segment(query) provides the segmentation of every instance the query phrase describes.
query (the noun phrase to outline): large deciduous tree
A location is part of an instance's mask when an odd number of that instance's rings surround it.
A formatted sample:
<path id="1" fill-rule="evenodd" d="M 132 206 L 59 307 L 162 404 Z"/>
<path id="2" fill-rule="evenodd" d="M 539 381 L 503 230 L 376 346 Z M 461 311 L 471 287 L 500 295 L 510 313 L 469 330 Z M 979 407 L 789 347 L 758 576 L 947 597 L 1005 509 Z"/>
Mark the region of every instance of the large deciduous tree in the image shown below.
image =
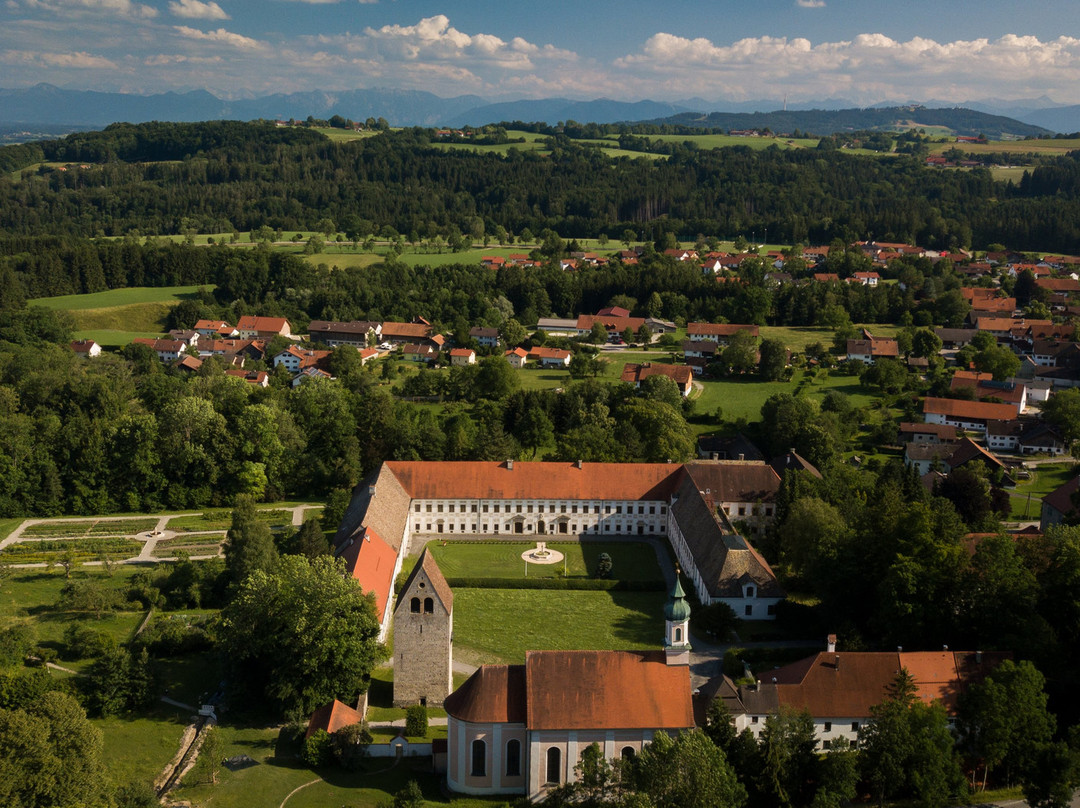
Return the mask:
<path id="1" fill-rule="evenodd" d="M 356 580 L 344 573 L 344 562 L 325 556 L 310 560 L 302 556 L 284 556 L 272 573 L 257 568 L 241 585 L 237 595 L 223 612 L 222 642 L 232 674 L 232 681 L 250 700 L 263 703 L 280 716 L 291 710 L 309 714 L 314 708 L 335 698 L 350 701 L 367 688 L 367 677 L 380 656 L 378 641 L 379 626 L 372 595 L 365 595 Z"/>

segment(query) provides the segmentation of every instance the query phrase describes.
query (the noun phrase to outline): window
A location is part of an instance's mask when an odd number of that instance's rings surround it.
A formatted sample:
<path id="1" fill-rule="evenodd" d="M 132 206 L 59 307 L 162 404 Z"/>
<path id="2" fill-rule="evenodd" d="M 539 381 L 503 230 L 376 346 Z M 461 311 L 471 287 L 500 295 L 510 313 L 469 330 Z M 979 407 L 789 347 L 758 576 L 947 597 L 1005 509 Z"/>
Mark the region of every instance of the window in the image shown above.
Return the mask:
<path id="1" fill-rule="evenodd" d="M 621 759 L 625 761 L 632 761 L 635 756 L 635 751 L 633 747 L 629 746 L 624 746 L 621 751 Z"/>
<path id="2" fill-rule="evenodd" d="M 644 506 L 639 504 L 638 509 L 638 514 L 640 515 L 644 514 Z"/>
<path id="3" fill-rule="evenodd" d="M 769 604 L 767 607 L 767 614 L 770 616 L 776 616 L 776 604 Z"/>
<path id="4" fill-rule="evenodd" d="M 477 513 L 477 504 L 472 502 L 471 507 L 471 512 L 473 513 Z"/>
<path id="5" fill-rule="evenodd" d="M 506 749 L 506 776 L 511 777 L 517 777 L 521 775 L 521 742 L 516 739 L 512 739 L 507 742 Z"/>
<path id="6" fill-rule="evenodd" d="M 831 722 L 827 721 L 825 722 L 824 723 L 824 732 L 830 732 L 832 727 Z"/>
<path id="7" fill-rule="evenodd" d="M 772 516 L 773 514 L 773 509 L 770 505 L 765 508 L 765 515 L 768 516 Z"/>
<path id="8" fill-rule="evenodd" d="M 489 505 L 485 502 L 482 507 L 483 514 L 484 513 L 488 513 L 489 511 Z"/>
<path id="9" fill-rule="evenodd" d="M 575 503 L 573 506 L 572 504 L 572 513 L 577 515 L 578 511 L 578 507 Z"/>
<path id="10" fill-rule="evenodd" d="M 411 599 L 410 606 L 410 611 L 413 613 L 420 613 L 420 600 L 417 596 Z"/>
<path id="11" fill-rule="evenodd" d="M 448 507 L 449 507 L 449 513 L 454 513 L 455 511 L 455 506 L 452 502 Z"/>
<path id="12" fill-rule="evenodd" d="M 649 506 L 649 514 L 651 515 L 655 515 L 656 511 L 656 507 L 654 505 L 650 505 L 652 506 Z"/>
<path id="13" fill-rule="evenodd" d="M 666 506 L 661 505 L 660 508 L 660 513 L 662 514 L 666 514 Z"/>
<path id="14" fill-rule="evenodd" d="M 477 532 L 477 523 L 473 522 L 471 528 L 472 532 L 475 533 Z"/>
<path id="15" fill-rule="evenodd" d="M 415 503 L 414 507 L 414 511 L 416 512 L 420 512 L 421 511 L 421 507 L 420 503 Z"/>
<path id="16" fill-rule="evenodd" d="M 522 513 L 522 504 L 517 504 L 516 509 L 517 513 Z M 531 513 L 531 509 L 530 507 L 530 511 Z"/>
<path id="17" fill-rule="evenodd" d="M 427 523 L 426 526 L 426 531 L 430 533 L 432 528 L 431 523 Z"/>
<path id="18" fill-rule="evenodd" d="M 616 508 L 616 513 L 618 514 L 622 514 L 623 510 L 621 505 L 617 505 Z"/>
<path id="19" fill-rule="evenodd" d="M 744 615 L 747 616 L 752 616 L 753 612 L 753 606 L 751 605 L 746 605 L 744 611 Z"/>
<path id="20" fill-rule="evenodd" d="M 433 599 L 429 597 L 424 599 L 424 613 L 429 614 L 433 614 Z"/>
<path id="21" fill-rule="evenodd" d="M 746 510 L 745 506 L 739 506 L 738 511 L 738 515 L 741 516 L 745 515 Z"/>
<path id="22" fill-rule="evenodd" d="M 560 507 L 560 513 L 565 514 L 567 511 L 567 507 L 565 503 L 562 503 Z M 576 506 L 575 508 L 575 513 L 576 511 Z"/>
<path id="23" fill-rule="evenodd" d="M 527 512 L 530 514 L 534 513 L 533 512 L 533 505 L 529 504 L 527 508 Z M 519 511 L 520 513 L 520 509 L 519 507 Z"/>
<path id="24" fill-rule="evenodd" d="M 851 731 L 854 732 L 858 732 L 860 727 L 859 722 L 855 721 L 857 722 L 852 722 L 851 727 Z"/>
<path id="25" fill-rule="evenodd" d="M 745 597 L 750 598 L 754 597 L 755 590 L 753 586 L 747 586 L 746 588 Z"/>
<path id="26" fill-rule="evenodd" d="M 676 627 L 674 631 L 674 642 L 678 643 L 682 642 L 682 631 L 680 627 Z"/>
<path id="27" fill-rule="evenodd" d="M 488 523 L 484 523 L 482 529 L 484 533 L 488 532 L 489 528 Z"/>
<path id="28" fill-rule="evenodd" d="M 753 724 L 757 724 L 759 719 L 759 717 L 755 715 L 751 717 L 751 723 Z"/>
<path id="29" fill-rule="evenodd" d="M 486 745 L 484 741 L 478 739 L 473 741 L 471 747 L 472 757 L 471 776 L 478 777 L 482 777 L 486 775 Z"/>
<path id="30" fill-rule="evenodd" d="M 595 514 L 599 514 L 600 512 L 600 506 L 598 505 L 594 505 L 593 508 L 593 513 Z"/>
<path id="31" fill-rule="evenodd" d="M 420 530 L 420 523 L 415 523 L 414 526 L 414 532 L 419 532 Z"/>
<path id="32" fill-rule="evenodd" d="M 442 505 L 441 503 L 437 505 L 437 512 L 439 513 L 443 513 L 444 509 L 443 503 Z"/>
<path id="33" fill-rule="evenodd" d="M 825 750 L 829 750 L 831 747 L 831 741 L 829 740 L 824 740 L 822 743 L 822 749 Z"/>
<path id="34" fill-rule="evenodd" d="M 432 511 L 432 506 L 430 503 L 426 504 L 426 512 L 431 513 Z"/>
<path id="35" fill-rule="evenodd" d="M 557 747 L 550 747 L 547 752 L 546 781 L 547 784 L 558 784 L 561 780 L 561 750 Z"/>

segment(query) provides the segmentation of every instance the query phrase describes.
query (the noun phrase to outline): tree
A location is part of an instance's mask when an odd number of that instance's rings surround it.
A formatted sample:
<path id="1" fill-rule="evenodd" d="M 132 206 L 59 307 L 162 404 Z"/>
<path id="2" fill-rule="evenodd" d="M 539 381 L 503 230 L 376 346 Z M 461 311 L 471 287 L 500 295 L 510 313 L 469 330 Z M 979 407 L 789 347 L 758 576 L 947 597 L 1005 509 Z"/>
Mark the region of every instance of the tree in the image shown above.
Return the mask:
<path id="1" fill-rule="evenodd" d="M 817 497 L 802 497 L 790 505 L 782 523 L 777 528 L 781 557 L 789 565 L 795 575 L 807 578 L 817 591 L 822 591 L 848 533 L 848 527 L 841 513 L 836 507 Z"/>
<path id="2" fill-rule="evenodd" d="M 754 368 L 757 348 L 757 339 L 745 330 L 741 330 L 732 335 L 727 346 L 721 353 L 721 360 L 731 373 L 740 374 L 749 372 Z"/>
<path id="3" fill-rule="evenodd" d="M 1056 393 L 1042 404 L 1042 417 L 1058 429 L 1068 446 L 1080 440 L 1080 391 L 1076 388 L 1067 388 Z"/>
<path id="4" fill-rule="evenodd" d="M 499 330 L 500 336 L 505 346 L 509 349 L 516 348 L 528 339 L 528 332 L 516 319 L 510 318 L 503 323 Z"/>
<path id="5" fill-rule="evenodd" d="M 505 357 L 500 355 L 495 355 L 483 358 L 479 364 L 475 379 L 475 397 L 497 400 L 504 399 L 520 387 L 520 379 Z"/>
<path id="6" fill-rule="evenodd" d="M 284 556 L 272 573 L 258 568 L 244 580 L 235 598 L 222 613 L 221 640 L 236 686 L 242 688 L 250 699 L 260 700 L 282 714 L 291 710 L 307 713 L 335 698 L 350 699 L 367 689 L 367 678 L 379 655 L 378 641 L 379 625 L 372 595 L 365 595 L 356 580 L 344 574 L 344 561 L 324 556 L 310 560 L 301 556 Z"/>
<path id="7" fill-rule="evenodd" d="M 259 519 L 253 498 L 245 495 L 240 495 L 232 515 L 232 525 L 227 533 L 224 548 L 226 568 L 234 584 L 240 584 L 251 574 L 257 570 L 270 571 L 277 562 L 277 553 L 268 523 Z"/>
<path id="8" fill-rule="evenodd" d="M 644 322 L 637 330 L 635 335 L 636 341 L 646 347 L 652 344 L 652 331 Z"/>
<path id="9" fill-rule="evenodd" d="M 815 752 L 816 743 L 813 719 L 806 710 L 796 711 L 781 707 L 778 713 L 767 717 L 759 741 L 763 767 L 761 774 L 762 790 L 771 804 L 781 806 L 800 806 L 809 804 L 811 784 L 816 781 L 817 756 Z"/>
<path id="10" fill-rule="evenodd" d="M 943 345 L 942 340 L 932 331 L 928 329 L 919 329 L 914 332 L 912 343 L 912 352 L 917 357 L 928 358 L 937 356 Z"/>
<path id="11" fill-rule="evenodd" d="M 424 802 L 422 790 L 416 780 L 410 779 L 406 784 L 394 794 L 392 808 L 422 808 Z"/>
<path id="12" fill-rule="evenodd" d="M 335 758 L 340 765 L 347 770 L 356 770 L 361 768 L 363 759 L 367 756 L 369 747 L 373 740 L 373 736 L 365 723 L 360 722 L 337 729 L 331 736 L 331 747 Z"/>
<path id="13" fill-rule="evenodd" d="M 1031 662 L 1005 660 L 982 681 L 971 685 L 967 692 L 961 694 L 959 702 L 960 721 L 959 726 L 962 744 L 968 754 L 981 761 L 983 768 L 982 788 L 985 789 L 991 771 L 1005 765 L 1005 786 L 1012 785 L 1014 772 L 1024 775 L 1033 768 L 1039 748 L 1051 740 L 1055 727 L 1055 718 L 1048 712 L 1044 678 Z"/>
<path id="14" fill-rule="evenodd" d="M 584 351 L 577 351 L 571 356 L 568 368 L 570 377 L 574 379 L 583 379 L 587 377 L 596 377 L 602 372 L 605 362 L 595 355 L 587 353 Z"/>
<path id="15" fill-rule="evenodd" d="M 1031 808 L 1068 808 L 1072 803 L 1072 798 L 1080 782 L 1080 757 L 1076 751 L 1063 742 L 1043 744 L 1037 751 L 1032 768 L 1023 786 L 1024 797 Z"/>
<path id="16" fill-rule="evenodd" d="M 590 343 L 597 345 L 604 344 L 608 338 L 608 331 L 602 322 L 596 321 L 592 325 L 588 339 Z"/>
<path id="17" fill-rule="evenodd" d="M 82 707 L 69 694 L 48 691 L 21 710 L 0 710 L 0 804 L 25 808 L 79 808 L 83 806 L 108 804 L 105 794 L 102 732 L 88 721 Z"/>
<path id="18" fill-rule="evenodd" d="M 760 353 L 759 372 L 763 379 L 767 381 L 779 381 L 783 379 L 787 362 L 787 349 L 782 341 L 775 339 L 764 339 L 759 348 Z"/>
<path id="19" fill-rule="evenodd" d="M 531 450 L 533 458 L 540 448 L 554 442 L 554 427 L 546 412 L 539 405 L 528 408 L 515 427 L 514 434 L 523 448 Z"/>
<path id="20" fill-rule="evenodd" d="M 1004 381 L 1016 375 L 1020 368 L 1020 358 L 1011 350 L 1003 346 L 999 346 L 995 344 L 975 353 L 973 361 L 978 371 L 991 373 L 995 381 Z"/>
<path id="21" fill-rule="evenodd" d="M 662 731 L 656 734 L 652 743 L 645 747 L 638 757 L 634 778 L 637 789 L 646 794 L 657 808 L 739 808 L 746 800 L 746 789 L 741 785 L 722 751 L 700 730 L 681 732 L 675 740 Z"/>
<path id="22" fill-rule="evenodd" d="M 887 698 L 871 708 L 871 719 L 861 728 L 859 742 L 863 763 L 864 775 L 871 786 L 879 806 L 883 806 L 886 799 L 899 792 L 907 781 L 906 765 L 913 753 L 914 741 L 908 714 L 917 697 L 914 680 L 906 668 L 902 668 L 887 689 Z"/>
<path id="23" fill-rule="evenodd" d="M 322 527 L 321 519 L 317 517 L 311 517 L 304 521 L 299 530 L 291 538 L 289 551 L 295 554 L 299 554 L 311 558 L 329 554 L 330 547 Z"/>
<path id="24" fill-rule="evenodd" d="M 600 579 L 607 579 L 611 577 L 613 566 L 611 556 L 607 553 L 600 553 L 598 557 L 597 564 L 593 577 Z"/>

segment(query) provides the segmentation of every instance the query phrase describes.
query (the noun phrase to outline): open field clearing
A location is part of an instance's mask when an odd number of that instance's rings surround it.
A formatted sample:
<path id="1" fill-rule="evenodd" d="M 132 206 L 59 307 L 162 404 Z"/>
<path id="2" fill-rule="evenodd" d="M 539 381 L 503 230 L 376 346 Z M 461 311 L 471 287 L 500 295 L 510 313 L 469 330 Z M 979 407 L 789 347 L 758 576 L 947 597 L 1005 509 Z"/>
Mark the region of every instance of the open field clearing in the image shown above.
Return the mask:
<path id="1" fill-rule="evenodd" d="M 1012 508 L 1009 518 L 1015 521 L 1039 521 L 1041 512 L 1041 499 L 1075 476 L 1075 466 L 1071 463 L 1037 465 L 1030 469 L 1030 479 L 1018 481 L 1018 485 L 1009 491 Z"/>
<path id="2" fill-rule="evenodd" d="M 112 308 L 136 304 L 155 303 L 168 303 L 174 305 L 182 300 L 195 299 L 201 287 L 213 292 L 214 284 L 204 286 L 142 287 L 121 288 L 97 293 L 59 296 L 30 300 L 29 304 L 56 310 L 80 311 Z"/>
<path id="3" fill-rule="evenodd" d="M 1063 155 L 1070 151 L 1080 149 L 1080 139 L 1030 139 L 1032 140 L 990 141 L 986 143 L 958 143 L 954 142 L 934 143 L 929 144 L 930 154 L 941 154 L 953 148 L 957 148 L 966 153 L 980 154 L 985 153 L 1005 153 L 1021 155 L 1026 154 L 1053 155 Z"/>
<path id="4" fill-rule="evenodd" d="M 314 130 L 322 134 L 332 141 L 339 142 L 348 142 L 365 139 L 379 134 L 379 130 L 366 130 L 358 131 L 347 129 L 315 127 Z"/>
<path id="5" fill-rule="evenodd" d="M 755 150 L 763 150 L 774 145 L 782 149 L 801 148 L 815 148 L 819 142 L 817 138 L 796 139 L 779 137 L 749 137 L 717 133 L 700 135 L 677 135 L 673 134 L 647 135 L 648 139 L 654 142 L 677 143 L 692 143 L 701 149 L 712 149 L 736 146 L 745 146 Z"/>

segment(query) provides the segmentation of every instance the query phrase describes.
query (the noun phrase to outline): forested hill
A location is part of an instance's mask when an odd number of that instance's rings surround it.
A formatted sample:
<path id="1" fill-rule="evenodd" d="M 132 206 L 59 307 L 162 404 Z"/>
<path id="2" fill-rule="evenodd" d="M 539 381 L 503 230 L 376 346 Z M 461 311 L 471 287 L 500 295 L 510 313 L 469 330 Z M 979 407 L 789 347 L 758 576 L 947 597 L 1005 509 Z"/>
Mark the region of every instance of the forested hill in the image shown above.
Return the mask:
<path id="1" fill-rule="evenodd" d="M 821 136 L 844 132 L 870 130 L 903 130 L 926 127 L 946 127 L 956 135 L 973 136 L 984 135 L 990 139 L 1036 136 L 1050 134 L 1049 130 L 1013 119 L 962 108 L 929 109 L 921 106 L 833 110 L 820 109 L 745 113 L 682 113 L 652 122 L 730 130 L 769 129 L 780 134 L 799 131 Z"/>
<path id="2" fill-rule="evenodd" d="M 351 142 L 332 142 L 311 129 L 230 122 L 116 125 L 98 133 L 79 133 L 60 140 L 0 148 L 0 235 L 124 236 L 133 232 L 168 234 L 311 229 L 326 218 L 348 232 L 363 222 L 413 240 L 439 237 L 451 241 L 469 232 L 539 233 L 549 228 L 565 238 L 620 237 L 627 229 L 657 237 L 667 232 L 687 241 L 706 234 L 728 237 L 767 230 L 776 241 L 791 243 L 873 238 L 945 249 L 1002 242 L 1019 249 L 1080 253 L 1080 153 L 1048 159 L 1017 184 L 995 182 L 989 170 L 945 171 L 929 169 L 919 156 L 896 154 L 884 159 L 822 148 L 752 150 L 741 146 L 709 150 L 671 143 L 663 159 L 610 158 L 598 146 L 557 133 L 544 140 L 545 152 L 483 153 L 445 150 L 432 130 L 415 129 L 384 133 Z"/>

